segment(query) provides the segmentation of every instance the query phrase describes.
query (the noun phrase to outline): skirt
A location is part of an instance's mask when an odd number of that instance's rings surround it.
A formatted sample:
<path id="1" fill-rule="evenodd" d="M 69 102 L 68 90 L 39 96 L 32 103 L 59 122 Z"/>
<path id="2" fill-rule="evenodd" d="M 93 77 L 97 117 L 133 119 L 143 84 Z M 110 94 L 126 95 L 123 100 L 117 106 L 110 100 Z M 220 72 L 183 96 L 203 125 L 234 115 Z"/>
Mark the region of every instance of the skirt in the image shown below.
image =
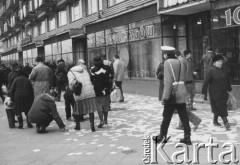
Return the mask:
<path id="1" fill-rule="evenodd" d="M 98 111 L 98 106 L 96 100 L 96 98 L 94 97 L 92 98 L 88 98 L 83 100 L 79 100 L 75 102 L 75 104 L 73 112 L 74 115 L 85 115 L 91 113 L 95 113 L 93 112 Z"/>
<path id="2" fill-rule="evenodd" d="M 96 97 L 96 99 L 99 111 L 103 111 L 106 112 L 110 110 L 110 106 L 111 100 L 110 99 L 110 95 L 106 96 L 100 96 Z"/>

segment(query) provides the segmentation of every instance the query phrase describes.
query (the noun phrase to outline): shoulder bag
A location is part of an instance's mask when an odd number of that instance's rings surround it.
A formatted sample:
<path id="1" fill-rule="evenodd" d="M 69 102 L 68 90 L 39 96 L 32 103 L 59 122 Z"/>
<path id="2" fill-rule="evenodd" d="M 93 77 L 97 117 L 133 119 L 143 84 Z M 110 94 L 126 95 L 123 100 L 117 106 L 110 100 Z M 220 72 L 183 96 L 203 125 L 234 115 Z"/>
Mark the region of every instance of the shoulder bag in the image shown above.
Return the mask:
<path id="1" fill-rule="evenodd" d="M 171 93 L 169 99 L 164 101 L 164 104 L 176 104 L 176 102 L 177 104 L 176 99 L 175 89 L 172 84 Z M 180 65 L 179 74 L 178 81 L 176 81 L 176 79 L 171 63 L 168 61 L 167 61 L 169 64 L 170 65 L 174 80 L 175 83 L 177 83 L 176 90 L 178 89 L 179 80 L 180 80 L 181 67 L 181 63 L 179 60 Z"/>
<path id="2" fill-rule="evenodd" d="M 82 83 L 77 80 L 77 78 L 74 73 L 70 70 L 75 77 L 76 79 L 76 81 L 73 86 L 73 91 L 76 96 L 80 96 L 81 95 L 82 87 Z"/>

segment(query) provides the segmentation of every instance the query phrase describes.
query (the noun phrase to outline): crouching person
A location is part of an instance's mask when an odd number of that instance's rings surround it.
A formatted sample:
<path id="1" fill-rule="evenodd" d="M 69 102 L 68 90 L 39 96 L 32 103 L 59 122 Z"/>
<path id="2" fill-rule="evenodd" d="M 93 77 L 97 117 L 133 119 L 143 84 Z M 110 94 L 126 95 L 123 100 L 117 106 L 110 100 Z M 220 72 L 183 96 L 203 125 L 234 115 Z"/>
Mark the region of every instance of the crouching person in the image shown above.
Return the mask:
<path id="1" fill-rule="evenodd" d="M 56 105 L 52 96 L 46 93 L 44 94 L 42 94 L 36 98 L 28 114 L 29 119 L 31 122 L 36 124 L 36 129 L 37 133 L 47 133 L 46 129 L 53 120 L 54 120 L 62 131 L 68 131 L 65 126 L 57 111 Z"/>

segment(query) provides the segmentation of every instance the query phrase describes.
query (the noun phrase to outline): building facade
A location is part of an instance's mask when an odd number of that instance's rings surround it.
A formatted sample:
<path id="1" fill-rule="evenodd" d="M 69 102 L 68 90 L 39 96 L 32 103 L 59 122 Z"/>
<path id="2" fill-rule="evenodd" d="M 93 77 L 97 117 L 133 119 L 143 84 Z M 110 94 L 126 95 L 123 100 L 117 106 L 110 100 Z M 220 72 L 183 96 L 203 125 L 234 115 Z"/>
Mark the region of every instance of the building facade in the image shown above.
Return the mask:
<path id="1" fill-rule="evenodd" d="M 3 43 L 3 53 L 1 57 L 1 63 L 10 63 L 17 62 L 23 65 L 26 63 L 34 64 L 34 60 L 36 56 L 40 56 L 44 57 L 45 61 L 51 62 L 56 61 L 62 58 L 69 64 L 77 62 L 80 58 L 85 60 L 88 66 L 91 66 L 91 62 L 94 56 L 99 55 L 106 55 L 107 59 L 112 60 L 114 55 L 119 55 L 126 65 L 125 79 L 124 84 L 126 91 L 134 93 L 157 96 L 158 86 L 158 81 L 155 74 L 158 65 L 162 60 L 162 52 L 159 48 L 163 45 L 173 46 L 182 52 L 187 49 L 192 50 L 194 68 L 198 73 L 196 80 L 196 91 L 200 92 L 203 80 L 203 69 L 201 61 L 202 55 L 206 53 L 205 50 L 209 45 L 214 50 L 220 47 L 230 62 L 230 77 L 234 95 L 240 100 L 240 65 L 239 48 L 240 0 L 147 0 L 143 1 L 135 0 L 5 0 L 0 5 L 0 21 L 2 21 L 0 33 L 0 39 Z"/>

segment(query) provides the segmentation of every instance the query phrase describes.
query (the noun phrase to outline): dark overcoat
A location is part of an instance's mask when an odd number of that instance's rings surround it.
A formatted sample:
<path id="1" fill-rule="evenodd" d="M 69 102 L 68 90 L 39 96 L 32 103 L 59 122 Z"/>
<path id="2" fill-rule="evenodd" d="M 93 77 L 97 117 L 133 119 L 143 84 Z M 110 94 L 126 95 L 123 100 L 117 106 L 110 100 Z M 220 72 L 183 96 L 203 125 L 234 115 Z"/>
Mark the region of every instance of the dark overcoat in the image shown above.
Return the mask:
<path id="1" fill-rule="evenodd" d="M 231 91 L 231 87 L 229 82 L 227 78 L 222 69 L 215 67 L 217 66 L 212 66 L 208 72 L 204 81 L 204 83 L 202 89 L 202 94 L 206 96 L 207 96 L 207 91 L 209 87 L 209 93 L 211 108 L 215 116 L 219 116 L 224 117 L 228 116 L 227 105 L 228 94 L 227 91 Z"/>
<path id="2" fill-rule="evenodd" d="M 11 99 L 12 99 L 14 103 L 15 111 L 17 115 L 22 112 L 28 113 L 33 103 L 34 99 L 34 94 L 32 85 L 29 79 L 24 76 L 18 76 L 14 81 L 11 88 Z"/>

